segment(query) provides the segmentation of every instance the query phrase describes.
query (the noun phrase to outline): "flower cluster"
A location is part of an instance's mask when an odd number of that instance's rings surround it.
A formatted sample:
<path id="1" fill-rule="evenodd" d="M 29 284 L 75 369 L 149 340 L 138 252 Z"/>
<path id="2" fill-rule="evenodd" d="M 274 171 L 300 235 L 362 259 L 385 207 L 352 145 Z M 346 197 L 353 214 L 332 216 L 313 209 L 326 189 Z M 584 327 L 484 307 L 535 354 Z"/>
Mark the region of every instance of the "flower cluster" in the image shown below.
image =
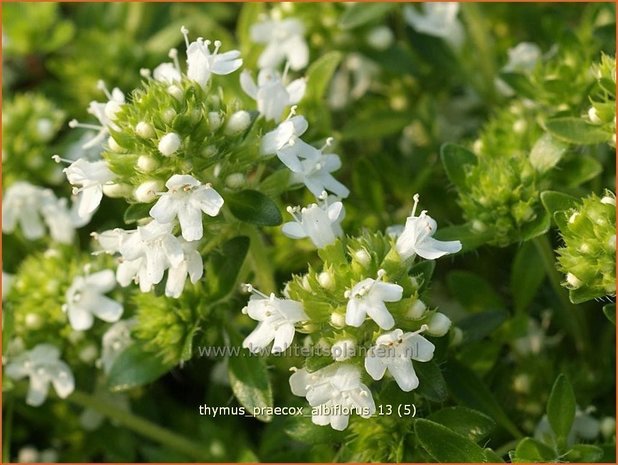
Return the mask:
<path id="1" fill-rule="evenodd" d="M 616 213 L 616 206 L 615 195 L 607 190 L 603 197 L 599 197 L 593 194 L 583 199 L 575 206 L 566 211 L 557 213 L 556 217 L 565 246 L 558 249 L 559 256 L 558 260 L 559 268 L 566 276 L 564 286 L 571 290 L 571 299 L 578 302 L 608 296 L 615 296 L 616 288 L 616 231 L 615 227 Z"/>
<path id="2" fill-rule="evenodd" d="M 600 62 L 594 66 L 593 71 L 598 83 L 590 98 L 591 105 L 587 113 L 586 118 L 590 123 L 599 128 L 606 133 L 608 142 L 612 147 L 616 148 L 616 123 L 615 119 L 616 111 L 616 98 L 615 94 L 616 82 L 616 59 L 607 55 L 603 55 Z"/>
<path id="3" fill-rule="evenodd" d="M 254 293 L 243 312 L 260 324 L 244 341 L 243 346 L 254 352 L 262 351 L 272 344 L 271 353 L 286 351 L 292 343 L 296 332 L 308 335 L 306 343 L 315 348 L 328 348 L 332 357 L 311 356 L 307 358 L 305 366 L 296 370 L 289 380 L 293 394 L 306 397 L 311 407 L 323 409 L 313 415 L 313 422 L 319 425 L 329 424 L 336 430 L 346 429 L 350 414 L 356 413 L 367 418 L 376 412 L 370 389 L 363 383 L 364 371 L 374 380 L 381 380 L 388 371 L 402 391 L 412 391 L 420 385 L 412 361 L 427 362 L 433 358 L 434 346 L 425 336 L 441 337 L 447 333 L 451 323 L 445 315 L 427 308 L 419 297 L 429 278 L 413 267 L 417 255 L 430 261 L 461 249 L 459 241 L 441 242 L 432 237 L 436 230 L 436 222 L 424 211 L 417 215 L 418 195 L 414 207 L 398 237 L 368 233 L 358 238 L 334 237 L 332 242 L 321 247 L 322 267 L 295 278 L 286 284 L 282 298 L 263 294 L 247 284 L 247 290 Z M 333 232 L 331 222 L 309 221 L 311 236 L 322 240 Z"/>

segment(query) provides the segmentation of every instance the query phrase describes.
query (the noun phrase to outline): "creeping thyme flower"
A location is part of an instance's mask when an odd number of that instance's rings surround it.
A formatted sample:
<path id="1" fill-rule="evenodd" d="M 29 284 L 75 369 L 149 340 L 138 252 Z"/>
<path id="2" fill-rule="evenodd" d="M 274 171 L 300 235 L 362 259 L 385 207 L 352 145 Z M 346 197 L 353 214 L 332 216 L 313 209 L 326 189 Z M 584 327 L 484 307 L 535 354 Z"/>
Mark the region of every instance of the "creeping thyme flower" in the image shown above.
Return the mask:
<path id="1" fill-rule="evenodd" d="M 367 315 L 378 324 L 381 329 L 388 329 L 392 328 L 395 322 L 392 316 L 386 307 L 385 302 L 396 302 L 402 299 L 403 288 L 399 285 L 381 281 L 386 274 L 384 270 L 378 270 L 377 279 L 367 278 L 357 284 L 349 291 L 347 291 L 345 297 L 349 299 L 346 310 L 346 323 L 351 326 L 357 327 L 361 326 Z"/>
<path id="2" fill-rule="evenodd" d="M 103 91 L 108 99 L 108 101 L 104 102 L 91 101 L 87 112 L 96 117 L 100 124 L 98 125 L 80 123 L 76 120 L 69 121 L 69 127 L 74 128 L 94 129 L 98 131 L 97 135 L 83 145 L 83 149 L 89 149 L 102 143 L 109 133 L 110 129 L 117 130 L 118 128 L 114 123 L 117 114 L 125 102 L 125 97 L 123 92 L 119 88 L 114 88 L 110 94 L 103 80 L 98 82 L 99 89 Z"/>
<path id="3" fill-rule="evenodd" d="M 88 219 L 97 209 L 102 199 L 104 186 L 112 182 L 115 176 L 109 169 L 105 161 L 95 161 L 91 162 L 84 159 L 79 159 L 64 169 L 68 180 L 71 185 L 76 186 L 73 191 L 77 196 L 76 202 L 77 214 L 80 219 Z"/>
<path id="4" fill-rule="evenodd" d="M 292 300 L 276 298 L 274 294 L 268 296 L 257 291 L 250 285 L 245 285 L 246 289 L 253 294 L 243 312 L 259 323 L 255 330 L 243 340 L 243 346 L 253 352 L 258 352 L 264 349 L 274 340 L 271 352 L 276 353 L 285 351 L 290 345 L 295 333 L 295 324 L 308 319 L 304 311 L 301 303 Z"/>
<path id="5" fill-rule="evenodd" d="M 308 128 L 308 122 L 302 115 L 293 116 L 295 109 L 289 118 L 280 124 L 273 130 L 263 136 L 261 142 L 261 154 L 268 155 L 276 154 L 282 162 L 292 171 L 301 171 L 301 166 L 299 158 L 299 154 L 303 147 L 308 145 L 301 140 L 300 136 L 305 133 Z"/>
<path id="6" fill-rule="evenodd" d="M 283 19 L 273 18 L 253 25 L 250 30 L 252 42 L 267 44 L 265 48 L 259 57 L 258 64 L 260 68 L 277 68 L 282 62 L 287 61 L 292 70 L 299 70 L 307 66 L 309 58 L 309 50 L 304 38 L 305 29 L 303 24 L 298 19 L 292 18 Z"/>
<path id="7" fill-rule="evenodd" d="M 286 76 L 281 77 L 276 71 L 269 69 L 263 69 L 258 73 L 257 86 L 248 71 L 242 71 L 240 78 L 241 88 L 252 98 L 257 102 L 258 111 L 268 120 L 279 122 L 285 108 L 291 105 L 297 104 L 302 98 L 305 92 L 306 86 L 306 80 L 303 78 L 297 79 L 285 85 Z"/>
<path id="8" fill-rule="evenodd" d="M 414 197 L 414 205 L 411 215 L 407 220 L 403 231 L 396 241 L 396 250 L 404 260 L 416 254 L 428 260 L 433 260 L 450 253 L 458 253 L 462 247 L 461 241 L 438 241 L 432 237 L 437 229 L 437 223 L 423 210 L 419 216 L 415 215 L 419 200 L 418 193 Z"/>
<path id="9" fill-rule="evenodd" d="M 293 217 L 295 221 L 286 223 L 282 227 L 282 232 L 287 236 L 295 239 L 299 239 L 308 237 L 317 248 L 322 248 L 332 243 L 343 233 L 340 224 L 343 219 L 345 212 L 343 205 L 340 201 L 336 201 L 328 205 L 325 200 L 322 207 L 315 203 L 301 209 L 299 207 L 293 208 L 288 206 L 288 211 Z"/>
<path id="10" fill-rule="evenodd" d="M 404 333 L 400 328 L 389 333 L 385 333 L 378 337 L 375 344 L 369 351 L 365 359 L 365 369 L 374 380 L 381 380 L 387 369 L 402 390 L 407 392 L 416 389 L 420 383 L 411 361 L 429 362 L 433 357 L 435 346 L 419 334 L 427 328 L 423 326 L 420 331 Z"/>
<path id="11" fill-rule="evenodd" d="M 157 202 L 150 211 L 150 215 L 160 223 L 170 223 L 177 217 L 179 221 L 183 238 L 187 241 L 193 241 L 201 239 L 203 234 L 202 212 L 214 217 L 218 214 L 224 202 L 223 198 L 209 185 L 203 185 L 196 179 L 189 175 L 174 175 L 166 182 L 167 192 L 162 194 Z"/>
<path id="12" fill-rule="evenodd" d="M 30 384 L 26 399 L 27 404 L 33 406 L 41 406 L 45 400 L 51 383 L 59 397 L 66 398 L 74 391 L 74 377 L 68 365 L 60 359 L 60 352 L 57 347 L 50 344 L 39 344 L 31 350 L 20 354 L 8 363 L 5 370 L 7 377 L 18 380 L 29 376 Z"/>
<path id="13" fill-rule="evenodd" d="M 455 46 L 461 45 L 464 33 L 463 28 L 457 17 L 459 9 L 459 4 L 455 2 L 426 2 L 421 4 L 421 11 L 418 11 L 415 7 L 408 5 L 404 8 L 404 18 L 409 25 L 419 32 L 444 39 L 451 44 Z"/>
<path id="14" fill-rule="evenodd" d="M 41 239 L 45 234 L 45 223 L 49 228 L 52 239 L 62 243 L 71 243 L 74 236 L 74 224 L 66 203 L 66 199 L 57 199 L 51 190 L 39 187 L 26 182 L 20 181 L 11 185 L 4 194 L 2 205 L 2 220 L 4 233 L 13 233 L 18 225 L 24 237 L 29 240 Z"/>
<path id="15" fill-rule="evenodd" d="M 218 40 L 214 40 L 214 50 L 210 51 L 211 41 L 200 37 L 195 41 L 190 43 L 188 37 L 189 30 L 184 27 L 180 30 L 184 36 L 187 49 L 187 63 L 188 65 L 187 76 L 204 88 L 209 81 L 212 74 L 221 75 L 226 75 L 232 73 L 242 66 L 242 61 L 239 51 L 234 50 L 223 53 L 218 53 L 222 45 Z"/>
<path id="16" fill-rule="evenodd" d="M 63 306 L 63 311 L 67 313 L 69 321 L 73 329 L 80 331 L 86 330 L 91 328 L 93 324 L 95 316 L 104 321 L 109 322 L 117 322 L 122 315 L 123 309 L 122 305 L 106 296 L 104 294 L 111 291 L 116 285 L 113 270 L 103 270 L 98 272 L 84 276 L 76 276 L 66 293 L 66 302 Z"/>
<path id="17" fill-rule="evenodd" d="M 334 363 L 311 374 L 304 369 L 298 369 L 291 376 L 289 382 L 293 394 L 305 397 L 313 408 L 312 421 L 318 425 L 326 425 L 330 424 L 333 429 L 341 431 L 347 428 L 350 414 L 356 414 L 364 418 L 368 418 L 375 413 L 376 409 L 371 392 L 367 386 L 362 383 L 360 369 L 356 366 L 345 363 Z"/>
<path id="18" fill-rule="evenodd" d="M 611 191 L 606 191 L 605 195 L 600 198 L 593 194 L 581 200 L 576 206 L 558 214 L 562 219 L 559 223 L 560 231 L 565 245 L 558 249 L 558 263 L 560 270 L 566 274 L 565 281 L 563 285 L 571 290 L 571 299 L 578 302 L 615 294 L 616 288 L 616 277 L 615 273 L 616 263 L 615 195 Z"/>
<path id="19" fill-rule="evenodd" d="M 292 170 L 292 182 L 304 183 L 307 189 L 317 197 L 319 197 L 323 191 L 328 191 L 340 197 L 345 198 L 350 194 L 349 189 L 336 179 L 331 173 L 338 170 L 341 166 L 341 161 L 338 155 L 329 153 L 325 155 L 322 150 L 331 144 L 331 139 L 329 138 L 324 148 L 318 151 L 314 148 L 310 146 L 308 151 L 301 151 L 297 155 L 305 159 L 299 162 L 301 166 L 299 170 Z M 299 143 L 294 146 L 300 148 Z"/>
<path id="20" fill-rule="evenodd" d="M 181 245 L 183 252 L 183 258 L 178 265 L 171 267 L 168 272 L 165 291 L 166 296 L 175 298 L 179 298 L 185 286 L 187 276 L 190 282 L 194 284 L 202 278 L 204 271 L 204 267 L 201 255 L 197 249 L 199 243 L 195 241 L 190 242 L 182 239 L 178 239 Z"/>

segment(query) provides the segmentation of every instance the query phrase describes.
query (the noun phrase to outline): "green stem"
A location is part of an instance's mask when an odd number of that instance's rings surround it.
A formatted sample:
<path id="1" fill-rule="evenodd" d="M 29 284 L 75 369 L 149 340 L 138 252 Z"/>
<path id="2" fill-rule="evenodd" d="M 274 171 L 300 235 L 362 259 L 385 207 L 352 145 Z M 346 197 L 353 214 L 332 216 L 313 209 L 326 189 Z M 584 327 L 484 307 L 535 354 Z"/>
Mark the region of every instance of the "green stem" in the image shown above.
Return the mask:
<path id="1" fill-rule="evenodd" d="M 114 421 L 120 425 L 124 426 L 145 437 L 176 450 L 198 461 L 205 461 L 211 454 L 200 444 L 196 443 L 151 422 L 135 415 L 128 411 L 119 408 L 113 403 L 79 391 L 75 391 L 66 399 L 84 408 L 90 408 L 96 411 Z"/>
<path id="2" fill-rule="evenodd" d="M 548 237 L 545 234 L 532 239 L 534 244 L 541 257 L 552 287 L 560 302 L 556 307 L 557 312 L 557 316 L 568 333 L 574 338 L 578 351 L 582 352 L 587 348 L 588 334 L 587 323 L 583 315 L 578 307 L 570 302 L 566 289 L 562 287 L 561 283 L 562 279 L 555 265 L 556 259 Z"/>
<path id="3" fill-rule="evenodd" d="M 267 247 L 260 232 L 256 227 L 251 226 L 246 228 L 244 232 L 250 237 L 250 243 L 249 256 L 255 275 L 255 280 L 261 291 L 267 294 L 276 291 L 276 284 L 272 262 L 267 253 Z"/>

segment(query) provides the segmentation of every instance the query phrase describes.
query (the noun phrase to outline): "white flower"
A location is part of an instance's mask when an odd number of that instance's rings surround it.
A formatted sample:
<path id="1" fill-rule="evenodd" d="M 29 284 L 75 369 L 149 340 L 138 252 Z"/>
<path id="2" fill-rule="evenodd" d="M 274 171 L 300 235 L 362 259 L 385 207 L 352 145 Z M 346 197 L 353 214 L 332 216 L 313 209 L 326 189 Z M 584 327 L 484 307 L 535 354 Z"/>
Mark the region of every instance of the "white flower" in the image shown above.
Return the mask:
<path id="1" fill-rule="evenodd" d="M 304 38 L 305 29 L 302 23 L 298 20 L 293 18 L 283 19 L 284 20 L 274 18 L 253 25 L 250 30 L 251 38 L 254 42 L 266 44 L 265 48 L 259 57 L 258 64 L 259 68 L 277 68 L 283 61 L 287 61 L 292 70 L 299 70 L 307 66 L 309 58 L 309 50 Z"/>
<path id="2" fill-rule="evenodd" d="M 177 217 L 181 227 L 183 238 L 188 241 L 193 241 L 201 239 L 203 235 L 202 212 L 214 217 L 218 214 L 225 200 L 209 184 L 203 185 L 200 181 L 189 175 L 174 175 L 166 182 L 167 192 L 162 194 L 157 202 L 150 211 L 150 215 L 160 223 L 170 223 Z"/>
<path id="3" fill-rule="evenodd" d="M 185 38 L 187 49 L 187 62 L 188 66 L 187 73 L 188 78 L 205 87 L 210 79 L 211 74 L 222 75 L 226 75 L 235 71 L 242 66 L 243 61 L 240 57 L 240 51 L 234 50 L 219 54 L 219 50 L 222 44 L 219 40 L 214 41 L 214 51 L 210 50 L 211 41 L 200 38 L 189 44 L 188 31 L 184 26 L 181 30 Z"/>
<path id="4" fill-rule="evenodd" d="M 299 207 L 293 208 L 288 206 L 288 212 L 293 216 L 294 221 L 286 223 L 282 226 L 282 232 L 287 236 L 294 239 L 309 238 L 317 248 L 322 248 L 332 243 L 343 233 L 340 224 L 345 214 L 344 206 L 339 200 L 329 205 L 325 202 L 321 207 L 315 203 L 301 209 Z"/>
<path id="5" fill-rule="evenodd" d="M 330 107 L 334 109 L 343 109 L 349 102 L 362 98 L 370 88 L 375 76 L 379 73 L 380 69 L 376 64 L 362 55 L 357 53 L 351 53 L 346 56 L 341 65 L 333 77 L 328 94 L 328 102 Z"/>
<path id="6" fill-rule="evenodd" d="M 243 311 L 250 317 L 259 322 L 256 328 L 243 342 L 243 347 L 255 353 L 265 348 L 274 340 L 271 353 L 277 353 L 285 351 L 290 345 L 295 333 L 295 324 L 309 319 L 305 313 L 301 303 L 293 300 L 277 298 L 274 294 L 268 296 L 257 291 L 250 285 L 246 285 L 247 290 L 254 293 Z"/>
<path id="7" fill-rule="evenodd" d="M 66 398 L 74 391 L 74 377 L 68 365 L 59 359 L 60 353 L 58 348 L 50 344 L 39 344 L 29 351 L 16 356 L 6 367 L 6 376 L 18 380 L 29 376 L 30 384 L 26 399 L 27 404 L 33 406 L 39 406 L 45 401 L 51 382 L 59 397 Z"/>
<path id="8" fill-rule="evenodd" d="M 63 170 L 65 173 L 70 184 L 77 187 L 74 188 L 74 193 L 77 197 L 75 203 L 78 217 L 82 219 L 89 219 L 100 204 L 103 194 L 103 185 L 111 183 L 115 176 L 108 168 L 106 162 L 102 160 L 93 162 L 83 159 L 79 159 Z"/>
<path id="9" fill-rule="evenodd" d="M 411 216 L 407 218 L 404 230 L 396 241 L 396 249 L 399 254 L 404 260 L 415 255 L 418 255 L 425 259 L 432 260 L 436 259 L 450 253 L 456 253 L 460 251 L 462 246 L 460 241 L 441 241 L 437 240 L 432 237 L 437 229 L 437 223 L 423 210 L 419 217 L 415 216 L 416 209 L 419 201 L 419 197 L 417 193 L 414 197 L 414 204 Z"/>
<path id="10" fill-rule="evenodd" d="M 57 199 L 51 190 L 42 188 L 20 180 L 11 185 L 4 194 L 2 205 L 2 220 L 4 233 L 13 233 L 18 224 L 25 238 L 29 240 L 39 239 L 45 235 L 45 223 L 49 228 L 52 239 L 62 243 L 71 243 L 73 239 L 75 230 L 74 225 L 66 203 L 66 199 Z"/>
<path id="11" fill-rule="evenodd" d="M 345 363 L 335 363 L 309 374 L 306 369 L 300 369 L 291 375 L 289 382 L 293 394 L 305 397 L 312 408 L 312 420 L 315 425 L 326 425 L 330 424 L 333 429 L 341 431 L 347 427 L 350 414 L 357 414 L 364 418 L 368 418 L 376 412 L 374 400 L 368 387 L 361 382 L 361 372 L 357 366 Z"/>
<path id="12" fill-rule="evenodd" d="M 388 370 L 403 391 L 408 392 L 418 387 L 419 380 L 414 370 L 412 360 L 423 362 L 430 361 L 433 357 L 435 346 L 418 333 L 426 329 L 422 327 L 421 331 L 404 333 L 400 328 L 391 332 L 383 334 L 377 338 L 374 346 L 370 348 L 365 358 L 365 368 L 368 374 L 375 380 L 380 380 Z"/>
<path id="13" fill-rule="evenodd" d="M 100 125 L 82 124 L 75 120 L 69 121 L 69 127 L 73 128 L 80 127 L 86 129 L 94 129 L 99 133 L 83 145 L 83 149 L 88 149 L 100 144 L 103 142 L 109 133 L 110 128 L 116 130 L 118 129 L 114 122 L 116 115 L 120 110 L 125 102 L 125 98 L 123 93 L 119 88 L 114 88 L 110 94 L 103 81 L 98 81 L 98 88 L 103 91 L 108 99 L 108 102 L 103 102 L 91 101 L 87 111 L 98 119 Z"/>
<path id="14" fill-rule="evenodd" d="M 133 340 L 131 336 L 131 330 L 135 323 L 135 320 L 123 320 L 112 324 L 103 335 L 102 340 L 102 352 L 100 362 L 105 373 L 109 373 L 112 366 L 118 355 L 133 343 Z"/>
<path id="15" fill-rule="evenodd" d="M 508 50 L 508 62 L 502 69 L 503 71 L 510 72 L 528 72 L 533 70 L 541 57 L 541 50 L 537 44 L 528 42 L 522 42 L 513 47 Z"/>
<path id="16" fill-rule="evenodd" d="M 66 244 L 70 244 L 73 240 L 75 233 L 75 222 L 67 205 L 67 199 L 63 198 L 57 199 L 50 190 L 48 200 L 43 203 L 41 207 L 41 212 L 49 228 L 51 237 L 56 241 Z"/>
<path id="17" fill-rule="evenodd" d="M 185 259 L 182 243 L 171 233 L 173 227 L 172 223 L 161 224 L 155 220 L 144 226 L 139 226 L 137 230 L 118 233 L 119 241 L 119 252 L 123 258 L 117 270 L 116 277 L 121 286 L 127 286 L 132 280 L 138 283 L 142 292 L 149 292 L 153 286 L 161 281 L 166 270 L 172 267 L 179 267 Z"/>
<path id="18" fill-rule="evenodd" d="M 153 78 L 158 81 L 170 84 L 180 82 L 181 78 L 181 74 L 178 70 L 173 63 L 166 62 L 159 65 L 153 70 Z"/>
<path id="19" fill-rule="evenodd" d="M 312 150 L 307 153 L 299 153 L 299 156 L 306 158 L 301 161 L 301 169 L 297 171 L 293 170 L 292 177 L 292 182 L 304 183 L 308 190 L 313 193 L 316 197 L 320 196 L 323 191 L 328 191 L 342 198 L 346 198 L 350 192 L 348 188 L 336 179 L 331 173 L 337 170 L 341 167 L 341 161 L 338 155 L 334 154 L 325 154 L 318 150 L 317 158 L 314 154 L 315 148 L 309 146 Z"/>
<path id="20" fill-rule="evenodd" d="M 112 290 L 116 285 L 114 274 L 113 270 L 103 270 L 98 272 L 84 276 L 79 276 L 75 277 L 71 285 L 65 294 L 66 302 L 62 307 L 63 311 L 67 313 L 71 327 L 76 330 L 82 331 L 91 328 L 93 324 L 95 316 L 104 321 L 109 322 L 115 322 L 119 320 L 123 312 L 123 306 L 111 298 L 105 296 L 104 294 Z"/>
<path id="21" fill-rule="evenodd" d="M 199 243 L 197 241 L 189 242 L 182 239 L 179 239 L 183 252 L 183 258 L 178 265 L 170 267 L 166 283 L 165 293 L 167 297 L 179 298 L 182 292 L 188 276 L 190 280 L 194 285 L 203 276 L 204 270 L 202 258 L 200 254 L 196 249 Z"/>
<path id="22" fill-rule="evenodd" d="M 386 306 L 384 302 L 396 302 L 402 299 L 403 287 L 393 283 L 383 282 L 382 279 L 385 274 L 384 270 L 378 270 L 377 279 L 367 278 L 358 283 L 350 290 L 345 292 L 345 297 L 349 299 L 346 309 L 346 324 L 350 326 L 359 327 L 362 325 L 367 315 L 377 323 L 380 328 L 387 330 L 393 327 L 395 323 L 393 318 Z"/>
<path id="23" fill-rule="evenodd" d="M 463 39 L 463 28 L 457 17 L 460 5 L 456 2 L 426 2 L 421 5 L 422 12 L 409 5 L 404 8 L 404 17 L 407 23 L 413 28 L 421 33 L 441 38 L 445 40 L 456 47 L 460 46 Z"/>
<path id="24" fill-rule="evenodd" d="M 262 69 L 258 75 L 257 86 L 256 84 L 248 71 L 242 71 L 240 78 L 241 88 L 252 98 L 257 101 L 257 107 L 259 112 L 264 115 L 266 120 L 273 120 L 278 123 L 286 106 L 297 104 L 302 98 L 305 92 L 306 86 L 306 80 L 303 78 L 297 79 L 286 85 L 284 84 L 285 74 L 283 78 L 275 71 L 270 69 Z"/>
<path id="25" fill-rule="evenodd" d="M 299 137 L 308 129 L 308 124 L 305 118 L 299 115 L 291 117 L 278 125 L 278 127 L 263 136 L 261 143 L 261 150 L 262 154 L 267 155 L 276 154 L 281 161 L 291 170 L 297 172 L 302 170 L 302 166 L 299 157 L 303 156 L 305 157 L 318 158 L 320 154 L 319 150 L 302 141 Z M 296 111 L 293 109 L 292 114 Z"/>

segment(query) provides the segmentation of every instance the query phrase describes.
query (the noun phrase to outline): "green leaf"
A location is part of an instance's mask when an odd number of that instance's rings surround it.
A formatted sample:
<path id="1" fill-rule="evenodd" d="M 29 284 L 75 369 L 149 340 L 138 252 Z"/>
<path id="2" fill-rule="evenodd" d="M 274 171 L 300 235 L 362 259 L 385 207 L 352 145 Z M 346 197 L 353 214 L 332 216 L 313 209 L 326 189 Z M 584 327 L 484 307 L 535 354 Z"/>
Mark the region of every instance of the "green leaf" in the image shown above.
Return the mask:
<path id="1" fill-rule="evenodd" d="M 459 191 L 463 192 L 467 191 L 466 178 L 466 171 L 465 167 L 469 165 L 474 165 L 478 162 L 475 154 L 462 146 L 450 143 L 447 143 L 442 145 L 440 153 L 441 159 L 447 175 L 449 179 Z"/>
<path id="2" fill-rule="evenodd" d="M 253 190 L 245 190 L 228 194 L 225 200 L 234 216 L 242 221 L 262 226 L 275 226 L 281 224 L 282 220 L 281 214 L 276 204 L 267 196 L 260 192 Z"/>
<path id="3" fill-rule="evenodd" d="M 422 293 L 426 289 L 430 282 L 432 276 L 435 269 L 435 260 L 424 260 L 413 265 L 410 270 L 409 275 L 422 280 L 420 291 Z"/>
<path id="4" fill-rule="evenodd" d="M 266 364 L 263 358 L 257 355 L 253 355 L 246 349 L 242 349 L 239 353 L 228 358 L 228 372 L 230 384 L 235 396 L 241 404 L 247 409 L 247 413 L 254 415 L 261 421 L 268 422 L 272 420 L 272 415 L 259 410 L 273 407 L 273 397 L 272 390 Z M 242 340 L 239 334 L 230 332 L 230 337 L 232 345 L 236 347 L 241 347 Z"/>
<path id="5" fill-rule="evenodd" d="M 483 278 L 471 272 L 457 270 L 450 273 L 447 277 L 447 285 L 450 292 L 464 307 L 468 312 L 478 312 L 490 309 L 503 308 L 506 306 L 502 298 L 494 290 L 490 283 Z"/>
<path id="6" fill-rule="evenodd" d="M 479 463 L 486 462 L 486 457 L 483 449 L 469 439 L 454 432 L 445 426 L 426 419 L 417 419 L 414 423 L 414 430 L 419 443 L 433 459 L 439 462 L 474 462 Z"/>
<path id="7" fill-rule="evenodd" d="M 528 98 L 533 100 L 537 98 L 538 91 L 526 75 L 519 73 L 505 73 L 500 73 L 500 77 L 518 96 Z"/>
<path id="8" fill-rule="evenodd" d="M 392 9 L 395 5 L 394 3 L 383 3 L 358 3 L 350 5 L 342 15 L 339 23 L 339 27 L 344 30 L 358 27 L 372 21 L 381 19 L 386 13 Z"/>
<path id="9" fill-rule="evenodd" d="M 150 203 L 146 204 L 142 203 L 135 203 L 128 206 L 124 213 L 124 217 L 123 218 L 125 223 L 128 224 L 134 223 L 140 220 L 149 216 L 149 210 L 153 207 L 154 203 Z"/>
<path id="10" fill-rule="evenodd" d="M 603 311 L 609 321 L 616 325 L 616 304 L 614 303 L 612 304 L 608 304 L 603 307 Z"/>
<path id="11" fill-rule="evenodd" d="M 492 310 L 479 313 L 475 313 L 462 319 L 457 321 L 457 326 L 464 332 L 464 341 L 469 342 L 478 341 L 491 334 L 507 320 L 509 316 L 509 312 L 505 310 Z"/>
<path id="12" fill-rule="evenodd" d="M 226 242 L 216 251 L 210 254 L 206 267 L 206 277 L 207 275 L 206 285 L 208 288 L 208 297 L 209 301 L 213 302 L 226 296 L 235 288 L 239 273 L 248 251 L 250 243 L 250 239 L 245 236 L 238 236 Z"/>
<path id="13" fill-rule="evenodd" d="M 307 84 L 304 101 L 320 101 L 324 96 L 333 75 L 342 58 L 342 54 L 337 51 L 331 51 L 322 56 L 311 64 L 308 69 L 306 74 Z"/>
<path id="14" fill-rule="evenodd" d="M 527 223 L 522 227 L 520 237 L 521 241 L 528 241 L 538 236 L 545 234 L 549 229 L 551 225 L 551 216 L 543 209 L 539 211 L 537 217 L 531 222 Z"/>
<path id="15" fill-rule="evenodd" d="M 578 304 L 599 298 L 603 297 L 607 294 L 604 292 L 600 292 L 588 287 L 584 286 L 577 289 L 569 289 L 569 300 L 574 304 Z"/>
<path id="16" fill-rule="evenodd" d="M 193 356 L 193 343 L 196 332 L 199 330 L 199 326 L 196 323 L 188 333 L 185 339 L 180 357 L 180 361 L 183 362 L 190 360 Z"/>
<path id="17" fill-rule="evenodd" d="M 379 111 L 368 115 L 363 115 L 357 118 L 349 120 L 344 126 L 342 130 L 342 139 L 347 140 L 362 140 L 379 138 L 398 133 L 411 122 L 411 117 L 409 113 Z"/>
<path id="18" fill-rule="evenodd" d="M 241 46 L 245 50 L 249 48 L 253 43 L 250 37 L 250 30 L 253 25 L 259 22 L 259 17 L 265 11 L 264 4 L 257 2 L 249 2 L 243 3 L 238 18 L 236 29 L 236 35 Z"/>
<path id="19" fill-rule="evenodd" d="M 462 244 L 462 252 L 469 252 L 485 244 L 494 237 L 494 233 L 491 228 L 488 227 L 485 231 L 481 232 L 475 231 L 467 223 L 461 225 L 449 226 L 438 229 L 434 236 L 436 239 L 445 241 L 454 240 L 459 240 Z"/>
<path id="20" fill-rule="evenodd" d="M 123 391 L 149 383 L 157 379 L 172 368 L 173 365 L 165 363 L 161 359 L 151 352 L 145 351 L 140 344 L 134 343 L 118 355 L 110 370 L 107 381 L 107 387 L 112 391 Z"/>
<path id="21" fill-rule="evenodd" d="M 474 442 L 478 442 L 488 437 L 491 432 L 495 429 L 496 424 L 490 417 L 478 411 L 469 408 L 458 406 L 453 407 L 448 407 L 433 413 L 427 417 L 427 419 L 443 425 Z"/>
<path id="22" fill-rule="evenodd" d="M 513 454 L 512 462 L 517 463 L 535 463 L 551 461 L 556 461 L 557 458 L 554 450 L 548 446 L 532 438 L 523 438 L 518 444 Z"/>
<path id="23" fill-rule="evenodd" d="M 419 386 L 416 391 L 417 394 L 431 401 L 440 403 L 446 401 L 448 397 L 448 391 L 445 380 L 440 369 L 436 363 L 432 361 L 433 362 L 417 363 L 414 366 L 416 373 L 419 379 Z"/>
<path id="24" fill-rule="evenodd" d="M 517 427 L 508 417 L 498 402 L 497 402 L 492 393 L 476 374 L 464 365 L 453 359 L 450 360 L 444 373 L 447 384 L 452 395 L 458 402 L 480 411 L 488 415 L 495 420 L 497 424 L 501 426 L 509 432 L 516 438 L 521 437 L 521 433 Z"/>
<path id="25" fill-rule="evenodd" d="M 583 119 L 576 117 L 559 117 L 548 120 L 545 124 L 546 128 L 551 134 L 557 138 L 570 143 L 581 145 L 585 145 L 602 143 L 608 141 L 611 136 L 607 133 L 588 123 Z"/>
<path id="26" fill-rule="evenodd" d="M 553 191 L 546 191 L 541 193 L 541 201 L 547 212 L 553 216 L 555 212 L 565 211 L 577 205 L 578 201 L 575 197 L 569 195 L 561 192 Z"/>
<path id="27" fill-rule="evenodd" d="M 516 312 L 524 311 L 530 305 L 539 289 L 545 278 L 546 274 L 542 258 L 532 242 L 527 241 L 519 248 L 514 258 L 511 273 L 510 286 Z"/>
<path id="28" fill-rule="evenodd" d="M 555 167 L 560 162 L 568 147 L 568 145 L 561 141 L 553 137 L 550 133 L 545 133 L 538 139 L 532 148 L 529 157 L 530 163 L 535 169 L 541 173 L 544 173 Z"/>
<path id="29" fill-rule="evenodd" d="M 603 454 L 603 449 L 597 446 L 589 444 L 577 444 L 570 449 L 561 459 L 566 462 L 580 462 L 589 463 L 598 462 L 602 458 Z"/>
<path id="30" fill-rule="evenodd" d="M 576 409 L 576 401 L 574 392 L 571 384 L 564 374 L 560 374 L 555 382 L 548 400 L 547 407 L 547 414 L 548 420 L 559 442 L 565 444 L 566 440 L 574 421 Z"/>
<path id="31" fill-rule="evenodd" d="M 291 176 L 291 171 L 286 167 L 285 167 L 274 172 L 266 178 L 260 183 L 260 191 L 267 195 L 275 197 L 286 191 L 289 185 Z"/>
<path id="32" fill-rule="evenodd" d="M 554 185 L 563 185 L 571 188 L 576 187 L 598 176 L 603 170 L 603 166 L 595 157 L 582 154 L 578 154 L 573 157 L 568 157 L 560 163 L 559 169 L 551 172 L 551 178 L 555 180 Z"/>

